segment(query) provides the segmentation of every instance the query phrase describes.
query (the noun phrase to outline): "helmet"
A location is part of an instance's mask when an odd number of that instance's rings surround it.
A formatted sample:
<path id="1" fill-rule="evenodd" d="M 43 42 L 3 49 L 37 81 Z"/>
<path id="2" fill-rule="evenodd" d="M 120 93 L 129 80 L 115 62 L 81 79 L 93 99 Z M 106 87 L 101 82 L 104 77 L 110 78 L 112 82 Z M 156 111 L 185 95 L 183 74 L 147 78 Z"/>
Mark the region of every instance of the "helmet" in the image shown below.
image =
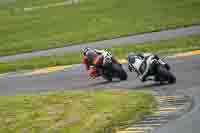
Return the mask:
<path id="1" fill-rule="evenodd" d="M 128 61 L 132 63 L 136 61 L 135 60 L 136 53 L 131 52 L 131 53 L 128 54 Z"/>
<path id="2" fill-rule="evenodd" d="M 86 55 L 87 52 L 93 49 L 90 49 L 92 48 L 87 47 L 83 49 L 83 55 Z"/>

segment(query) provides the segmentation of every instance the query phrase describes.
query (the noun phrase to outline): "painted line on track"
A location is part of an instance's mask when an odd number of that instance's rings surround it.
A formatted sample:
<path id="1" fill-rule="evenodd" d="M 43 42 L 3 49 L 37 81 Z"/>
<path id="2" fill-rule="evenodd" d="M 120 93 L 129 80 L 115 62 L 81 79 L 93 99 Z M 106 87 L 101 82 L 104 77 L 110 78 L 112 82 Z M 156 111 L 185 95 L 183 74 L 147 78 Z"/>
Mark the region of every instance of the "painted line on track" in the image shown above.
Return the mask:
<path id="1" fill-rule="evenodd" d="M 60 2 L 52 4 L 42 5 L 44 6 L 38 6 L 28 7 L 24 8 L 24 10 L 25 12 L 38 10 L 41 9 L 45 9 L 50 8 L 63 6 L 67 5 L 71 5 L 80 3 L 80 0 L 67 0 L 69 1 Z"/>
<path id="2" fill-rule="evenodd" d="M 200 50 L 196 50 L 192 51 L 183 53 L 179 53 L 172 56 L 168 56 L 171 57 L 176 58 L 187 57 L 196 55 L 200 55 Z"/>
<path id="3" fill-rule="evenodd" d="M 174 56 L 179 57 L 184 57 L 196 55 L 200 55 L 200 50 L 196 50 L 194 51 L 183 53 L 177 54 Z"/>
<path id="4" fill-rule="evenodd" d="M 119 63 L 123 64 L 127 64 L 128 62 L 128 60 L 126 59 L 119 59 L 119 61 L 118 59 Z"/>
<path id="5" fill-rule="evenodd" d="M 176 58 L 187 57 L 196 55 L 200 55 L 200 50 L 196 50 L 192 51 L 183 53 L 179 53 L 171 56 L 167 56 L 170 58 Z M 127 64 L 128 62 L 128 60 L 126 59 L 119 59 L 119 62 L 122 64 Z"/>
<path id="6" fill-rule="evenodd" d="M 24 73 L 25 76 L 38 75 L 52 73 L 50 72 L 64 71 L 66 69 L 72 68 L 72 65 L 69 65 L 65 66 L 58 66 L 45 68 L 32 71 L 33 72 Z"/>

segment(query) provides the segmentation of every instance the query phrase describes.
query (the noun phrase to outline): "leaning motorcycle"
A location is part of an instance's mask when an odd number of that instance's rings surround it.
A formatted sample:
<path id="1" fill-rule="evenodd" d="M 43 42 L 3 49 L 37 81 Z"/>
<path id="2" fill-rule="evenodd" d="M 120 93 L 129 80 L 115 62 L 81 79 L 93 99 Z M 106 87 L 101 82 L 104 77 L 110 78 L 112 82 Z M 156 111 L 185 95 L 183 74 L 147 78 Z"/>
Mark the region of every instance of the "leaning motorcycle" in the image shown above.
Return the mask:
<path id="1" fill-rule="evenodd" d="M 152 59 L 150 63 L 150 67 L 148 71 L 148 73 L 149 77 L 153 77 L 151 76 L 155 77 L 151 79 L 151 78 L 148 80 L 154 80 L 154 81 L 162 83 L 167 82 L 171 84 L 175 83 L 176 82 L 176 78 L 172 72 L 170 71 L 170 67 L 167 63 L 160 59 L 154 59 L 156 58 Z M 135 66 L 134 68 L 134 65 L 129 62 L 129 70 L 131 70 L 135 71 L 138 75 L 139 77 L 139 75 L 142 70 L 137 70 Z"/>
<path id="2" fill-rule="evenodd" d="M 110 52 L 104 52 L 103 55 L 104 59 L 103 62 L 103 66 L 98 70 L 100 74 L 100 76 L 101 76 L 105 79 L 109 81 L 112 81 L 113 78 L 116 78 L 122 80 L 127 80 L 128 75 L 127 74 L 122 65 L 122 64 L 119 63 L 113 56 Z"/>

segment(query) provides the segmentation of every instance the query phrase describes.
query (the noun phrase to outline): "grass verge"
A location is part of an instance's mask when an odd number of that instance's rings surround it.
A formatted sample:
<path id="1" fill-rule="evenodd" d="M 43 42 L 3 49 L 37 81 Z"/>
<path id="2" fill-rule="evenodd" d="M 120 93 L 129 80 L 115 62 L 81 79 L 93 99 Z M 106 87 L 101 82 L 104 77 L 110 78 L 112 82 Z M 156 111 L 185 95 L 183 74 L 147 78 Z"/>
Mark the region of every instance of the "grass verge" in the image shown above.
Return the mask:
<path id="1" fill-rule="evenodd" d="M 127 54 L 130 52 L 150 52 L 158 54 L 169 54 L 181 52 L 187 52 L 185 51 L 200 49 L 200 37 L 199 36 L 195 37 L 189 37 L 176 39 L 174 40 L 162 41 L 154 43 L 146 44 L 148 43 L 135 45 L 130 45 L 122 47 L 117 47 L 109 49 L 111 52 L 119 58 L 126 58 Z M 81 63 L 82 57 L 80 53 L 75 53 L 77 54 L 66 54 L 63 56 L 58 56 L 40 57 L 34 58 L 27 60 L 19 60 L 11 62 L 5 63 L 0 63 L 0 73 L 23 70 L 32 69 L 42 68 L 46 67 L 62 65 L 68 65 Z"/>
<path id="2" fill-rule="evenodd" d="M 141 92 L 122 90 L 105 90 L 101 91 L 70 91 L 60 92 L 45 94 L 26 96 L 6 96 L 0 97 L 0 132 L 5 133 L 11 133 L 16 132 L 21 133 L 25 132 L 32 133 L 42 133 L 46 132 L 51 133 L 59 132 L 76 133 L 84 132 L 91 133 L 112 133 L 127 124 L 127 121 L 134 122 L 141 119 L 145 115 L 152 113 L 152 109 L 155 107 L 156 103 L 153 97 L 150 93 L 146 92 Z"/>
<path id="3" fill-rule="evenodd" d="M 29 12 L 25 12 L 23 8 L 34 6 L 44 6 L 46 5 L 66 1 L 64 0 L 15 0 L 0 1 L 0 56 L 27 52 L 58 47 L 96 40 L 108 39 L 116 37 L 139 33 L 154 31 L 165 29 L 191 25 L 200 23 L 200 0 L 169 0 L 165 1 L 161 0 L 124 0 L 126 1 L 118 0 L 81 0 L 80 4 L 78 4 L 67 6 L 62 6 L 51 8 L 40 9 Z"/>

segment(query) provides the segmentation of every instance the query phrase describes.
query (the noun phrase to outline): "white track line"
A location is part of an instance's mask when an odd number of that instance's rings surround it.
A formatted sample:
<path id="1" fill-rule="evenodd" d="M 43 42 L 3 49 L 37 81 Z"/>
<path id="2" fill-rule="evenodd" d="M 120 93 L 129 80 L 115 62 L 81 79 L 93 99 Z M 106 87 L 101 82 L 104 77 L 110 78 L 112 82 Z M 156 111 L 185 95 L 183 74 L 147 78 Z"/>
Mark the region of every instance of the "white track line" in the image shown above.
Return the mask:
<path id="1" fill-rule="evenodd" d="M 64 2 L 55 3 L 53 4 L 49 4 L 41 6 L 36 6 L 24 8 L 24 11 L 32 11 L 40 9 L 45 9 L 49 8 L 62 6 L 66 5 L 70 5 L 80 3 L 80 0 L 68 0 Z"/>

